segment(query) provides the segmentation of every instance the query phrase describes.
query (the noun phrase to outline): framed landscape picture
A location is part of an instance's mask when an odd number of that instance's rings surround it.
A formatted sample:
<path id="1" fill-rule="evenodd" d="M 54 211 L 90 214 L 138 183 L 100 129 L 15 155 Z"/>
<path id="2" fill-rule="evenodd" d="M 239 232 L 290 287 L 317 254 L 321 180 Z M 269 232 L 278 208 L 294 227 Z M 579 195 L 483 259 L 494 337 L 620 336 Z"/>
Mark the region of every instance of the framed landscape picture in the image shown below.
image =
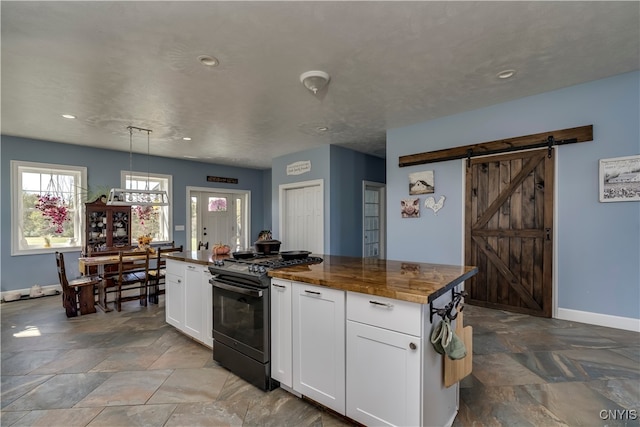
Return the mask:
<path id="1" fill-rule="evenodd" d="M 605 159 L 599 160 L 599 202 L 640 201 L 640 155 Z"/>
<path id="2" fill-rule="evenodd" d="M 435 189 L 434 184 L 434 171 L 423 171 L 409 174 L 409 195 L 416 195 L 434 193 Z"/>

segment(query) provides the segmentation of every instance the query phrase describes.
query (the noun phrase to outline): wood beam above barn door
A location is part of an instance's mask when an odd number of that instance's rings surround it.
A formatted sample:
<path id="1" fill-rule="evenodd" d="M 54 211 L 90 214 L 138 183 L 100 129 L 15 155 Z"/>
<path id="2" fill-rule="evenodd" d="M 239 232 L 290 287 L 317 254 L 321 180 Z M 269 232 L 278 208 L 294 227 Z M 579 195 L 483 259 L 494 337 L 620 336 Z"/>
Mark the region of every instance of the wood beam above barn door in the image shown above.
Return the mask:
<path id="1" fill-rule="evenodd" d="M 558 130 L 523 136 L 451 148 L 403 156 L 399 156 L 399 167 L 404 167 L 429 163 L 474 157 L 528 149 L 548 147 L 576 143 L 593 141 L 593 125 Z"/>

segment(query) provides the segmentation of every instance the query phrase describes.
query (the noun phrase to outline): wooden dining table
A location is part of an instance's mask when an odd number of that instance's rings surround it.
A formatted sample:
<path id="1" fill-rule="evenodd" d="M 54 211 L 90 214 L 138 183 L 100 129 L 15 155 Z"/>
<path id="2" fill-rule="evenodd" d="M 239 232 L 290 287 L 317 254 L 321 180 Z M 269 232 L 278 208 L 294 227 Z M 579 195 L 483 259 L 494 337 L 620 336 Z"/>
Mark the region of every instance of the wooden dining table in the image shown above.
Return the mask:
<path id="1" fill-rule="evenodd" d="M 78 265 L 80 273 L 85 276 L 95 275 L 93 267 L 95 267 L 96 274 L 102 279 L 98 287 L 98 299 L 97 306 L 105 312 L 113 311 L 107 307 L 106 294 L 106 277 L 105 272 L 109 272 L 112 270 L 105 267 L 108 266 L 116 266 L 116 271 L 120 260 L 119 255 L 115 255 L 110 255 L 90 257 L 82 257 L 78 258 Z M 142 251 L 140 256 L 133 256 L 125 257 L 124 260 L 129 261 L 142 258 L 144 257 Z"/>

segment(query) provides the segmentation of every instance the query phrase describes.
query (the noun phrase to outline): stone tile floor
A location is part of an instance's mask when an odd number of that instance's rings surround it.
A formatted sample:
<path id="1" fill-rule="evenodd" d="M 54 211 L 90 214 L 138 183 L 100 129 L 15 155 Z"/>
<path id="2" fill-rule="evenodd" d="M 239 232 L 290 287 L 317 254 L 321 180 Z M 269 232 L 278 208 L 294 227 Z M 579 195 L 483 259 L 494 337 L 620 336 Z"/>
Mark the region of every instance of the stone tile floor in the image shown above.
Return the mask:
<path id="1" fill-rule="evenodd" d="M 99 313 L 67 319 L 58 296 L 1 304 L 1 401 L 0 426 L 341 426 L 349 423 L 279 389 L 265 394 L 219 366 L 212 359 L 210 350 L 183 335 L 164 322 L 164 303 L 142 307 L 134 302 L 124 304 L 122 312 Z M 569 426 L 640 425 L 640 334 L 626 331 L 467 306 L 465 310 L 465 323 L 474 327 L 474 371 L 461 382 L 460 410 L 453 426 Z"/>

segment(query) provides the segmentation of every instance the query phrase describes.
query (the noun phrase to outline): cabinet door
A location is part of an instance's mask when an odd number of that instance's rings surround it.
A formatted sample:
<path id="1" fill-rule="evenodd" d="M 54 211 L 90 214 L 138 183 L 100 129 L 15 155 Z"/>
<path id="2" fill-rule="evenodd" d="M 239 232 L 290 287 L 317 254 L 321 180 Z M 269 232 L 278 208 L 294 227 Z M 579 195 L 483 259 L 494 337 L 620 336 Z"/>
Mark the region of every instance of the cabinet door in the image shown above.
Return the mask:
<path id="1" fill-rule="evenodd" d="M 209 270 L 205 266 L 203 273 L 201 287 L 202 285 L 202 302 L 203 323 L 202 341 L 208 346 L 212 348 L 213 346 L 213 303 L 212 286 L 209 282 L 212 276 Z"/>
<path id="2" fill-rule="evenodd" d="M 282 384 L 292 388 L 293 384 L 292 345 L 292 282 L 279 279 L 272 279 L 271 288 L 271 376 Z"/>
<path id="3" fill-rule="evenodd" d="M 341 414 L 345 415 L 345 295 L 343 291 L 293 282 L 293 309 L 293 389 Z"/>
<path id="4" fill-rule="evenodd" d="M 111 212 L 110 225 L 108 228 L 108 237 L 112 240 L 107 244 L 111 247 L 122 247 L 131 245 L 131 208 L 127 207 L 115 207 Z"/>
<path id="5" fill-rule="evenodd" d="M 98 252 L 107 247 L 107 238 L 108 232 L 107 228 L 110 223 L 108 216 L 108 210 L 106 205 L 97 202 L 92 204 L 85 204 L 86 208 L 85 241 L 85 245 L 84 256 L 91 256 L 94 252 Z"/>
<path id="6" fill-rule="evenodd" d="M 193 264 L 186 263 L 184 271 L 184 299 L 185 303 L 184 332 L 201 341 L 204 329 L 203 316 L 202 271 L 200 266 Z"/>
<path id="7" fill-rule="evenodd" d="M 184 317 L 184 281 L 182 276 L 171 273 L 167 270 L 165 281 L 165 310 L 166 322 L 180 329 L 183 329 Z"/>
<path id="8" fill-rule="evenodd" d="M 420 425 L 420 382 L 421 372 L 420 368 L 421 340 L 416 337 L 348 320 L 347 325 L 347 416 L 365 425 L 380 425 L 413 426 Z"/>

